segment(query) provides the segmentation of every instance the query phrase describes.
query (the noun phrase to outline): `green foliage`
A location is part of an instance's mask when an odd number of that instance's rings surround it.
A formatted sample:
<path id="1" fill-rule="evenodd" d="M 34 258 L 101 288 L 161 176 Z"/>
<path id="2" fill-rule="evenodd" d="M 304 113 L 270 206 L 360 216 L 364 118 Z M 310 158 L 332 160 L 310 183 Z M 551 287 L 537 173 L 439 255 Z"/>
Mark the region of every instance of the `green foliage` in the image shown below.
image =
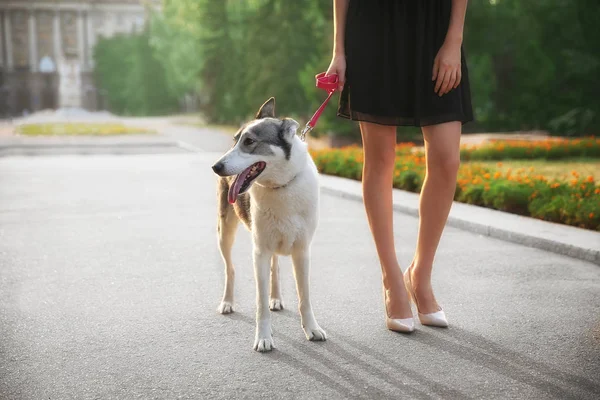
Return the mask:
<path id="1" fill-rule="evenodd" d="M 137 34 L 129 35 L 120 35 L 107 39 L 101 39 L 94 49 L 95 70 L 96 80 L 101 88 L 105 90 L 108 96 L 109 108 L 115 113 L 129 115 L 157 115 L 171 112 L 177 108 L 177 99 L 169 93 L 163 66 L 157 60 L 150 45 L 148 31 Z"/>
<path id="2" fill-rule="evenodd" d="M 199 37 L 201 32 L 196 22 L 200 16 L 199 3 L 195 0 L 164 0 L 162 13 L 153 13 L 151 18 L 150 31 L 150 43 L 156 56 L 163 66 L 168 87 L 171 94 L 178 97 L 201 90 L 199 75 L 202 65 L 202 57 Z"/>
<path id="3" fill-rule="evenodd" d="M 599 133 L 600 123 L 600 97 L 596 96 L 600 88 L 600 32 L 597 28 L 600 11 L 596 0 L 563 0 L 551 1 L 500 0 L 493 2 L 485 1 L 469 2 L 465 30 L 465 44 L 477 121 L 466 129 L 496 131 L 543 129 L 560 135 L 579 136 Z"/>
<path id="4" fill-rule="evenodd" d="M 422 183 L 423 176 L 416 171 L 412 170 L 406 170 L 399 173 L 399 175 L 395 177 L 393 182 L 395 187 L 400 188 L 407 191 L 416 192 L 420 191 L 423 181 Z"/>
<path id="5" fill-rule="evenodd" d="M 501 181 L 492 183 L 489 190 L 483 192 L 481 200 L 485 206 L 490 206 L 495 209 L 521 215 L 527 215 L 529 200 L 534 190 L 530 185 L 511 181 Z"/>
<path id="6" fill-rule="evenodd" d="M 149 29 L 149 40 L 156 59 L 148 58 L 144 42 L 123 38 L 100 42 L 98 65 L 103 87 L 108 91 L 112 109 L 130 113 L 153 112 L 186 94 L 194 93 L 200 96 L 202 110 L 210 122 L 237 124 L 249 118 L 268 97 L 276 96 L 278 114 L 292 116 L 305 123 L 326 95 L 315 87 L 314 76 L 329 66 L 333 41 L 333 2 L 329 0 L 164 0 L 161 14 L 153 15 Z M 465 125 L 465 131 L 503 131 L 540 129 L 563 135 L 584 136 L 599 134 L 600 127 L 600 32 L 597 27 L 600 15 L 596 0 L 527 1 L 523 0 L 469 1 L 465 26 L 464 42 L 471 86 L 476 122 Z M 356 123 L 337 117 L 336 112 L 338 97 L 336 93 L 322 116 L 314 135 L 331 134 L 360 137 Z M 164 102 L 148 104 L 135 89 L 143 86 L 154 87 Z M 412 140 L 417 129 L 401 129 L 400 136 Z M 157 59 L 163 70 L 152 66 Z M 130 79 L 137 73 L 140 79 Z"/>
<path id="7" fill-rule="evenodd" d="M 472 184 L 474 185 L 470 185 L 464 189 L 461 189 L 458 196 L 455 196 L 457 201 L 463 202 L 468 204 L 472 204 L 476 205 L 483 204 L 483 200 L 484 186 L 482 185 Z"/>

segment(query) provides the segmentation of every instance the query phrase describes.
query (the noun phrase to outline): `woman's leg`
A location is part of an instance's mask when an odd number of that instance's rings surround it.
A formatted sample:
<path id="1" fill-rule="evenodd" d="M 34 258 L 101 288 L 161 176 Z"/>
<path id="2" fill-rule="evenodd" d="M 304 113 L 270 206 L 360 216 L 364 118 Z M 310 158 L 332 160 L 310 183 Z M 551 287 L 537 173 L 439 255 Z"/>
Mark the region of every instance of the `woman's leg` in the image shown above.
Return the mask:
<path id="1" fill-rule="evenodd" d="M 363 174 L 363 197 L 369 224 L 376 246 L 382 270 L 383 285 L 385 289 L 389 291 L 389 297 L 385 300 L 388 317 L 402 319 L 412 317 L 408 296 L 403 281 L 403 277 L 397 259 L 394 242 L 393 229 L 392 186 L 395 161 L 396 127 L 391 126 L 385 126 L 372 123 L 361 122 L 360 125 L 363 142 L 364 159 Z"/>
<path id="2" fill-rule="evenodd" d="M 426 314 L 438 311 L 439 308 L 434 296 L 431 284 L 431 275 L 435 255 L 452 203 L 455 192 L 458 168 L 460 163 L 460 138 L 462 126 L 460 122 L 451 122 L 422 128 L 425 142 L 426 162 L 426 174 L 422 190 L 420 194 L 418 235 L 415 254 L 409 270 L 413 288 L 419 307 L 419 312 Z"/>

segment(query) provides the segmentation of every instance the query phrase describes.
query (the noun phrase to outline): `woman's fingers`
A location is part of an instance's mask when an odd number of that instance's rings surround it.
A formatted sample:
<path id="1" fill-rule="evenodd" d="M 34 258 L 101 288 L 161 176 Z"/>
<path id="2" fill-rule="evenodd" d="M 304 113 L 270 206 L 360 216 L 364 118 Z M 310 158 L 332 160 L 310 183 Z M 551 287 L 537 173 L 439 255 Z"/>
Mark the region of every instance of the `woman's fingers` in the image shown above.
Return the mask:
<path id="1" fill-rule="evenodd" d="M 440 97 L 441 96 L 447 93 L 447 90 L 451 79 L 452 71 L 447 69 L 444 75 L 444 79 L 441 86 L 439 93 Z"/>
<path id="2" fill-rule="evenodd" d="M 447 74 L 448 73 L 446 69 L 441 69 L 438 73 L 436 79 L 437 77 L 436 84 L 434 90 L 435 93 L 441 95 L 441 91 L 440 90 L 444 81 L 446 73 Z"/>
<path id="3" fill-rule="evenodd" d="M 443 94 L 445 94 L 452 90 L 456 81 L 457 76 L 456 78 L 457 73 L 456 69 L 453 69 L 450 74 L 450 78 L 444 88 Z"/>
<path id="4" fill-rule="evenodd" d="M 460 67 L 459 67 L 457 71 L 457 78 L 455 83 L 454 88 L 457 88 L 459 85 L 461 81 L 462 77 L 462 73 Z"/>
<path id="5" fill-rule="evenodd" d="M 338 90 L 343 90 L 345 79 L 345 72 L 346 68 L 345 64 L 345 60 L 333 59 L 329 67 L 326 72 L 326 76 L 333 75 L 338 75 Z"/>
<path id="6" fill-rule="evenodd" d="M 459 85 L 461 78 L 461 72 L 459 68 L 455 68 L 451 69 L 442 69 L 438 75 L 436 85 L 434 90 L 437 95 L 441 96 L 446 94 Z"/>

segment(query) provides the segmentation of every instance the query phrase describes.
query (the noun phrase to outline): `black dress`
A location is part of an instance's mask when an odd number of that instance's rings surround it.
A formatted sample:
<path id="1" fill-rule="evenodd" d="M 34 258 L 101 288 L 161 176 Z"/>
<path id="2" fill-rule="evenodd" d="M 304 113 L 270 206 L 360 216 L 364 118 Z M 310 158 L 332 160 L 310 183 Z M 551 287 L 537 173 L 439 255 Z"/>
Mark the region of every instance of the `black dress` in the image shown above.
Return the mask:
<path id="1" fill-rule="evenodd" d="M 435 83 L 432 79 L 433 63 L 439 49 L 443 43 L 449 24 L 452 0 L 350 0 L 347 11 L 345 45 L 347 67 L 345 84 L 339 100 L 338 116 L 358 121 L 372 122 L 384 125 L 405 126 L 426 126 L 452 121 L 468 122 L 473 120 L 468 72 L 464 52 L 461 51 L 462 76 L 460 85 L 441 97 L 434 92 Z"/>

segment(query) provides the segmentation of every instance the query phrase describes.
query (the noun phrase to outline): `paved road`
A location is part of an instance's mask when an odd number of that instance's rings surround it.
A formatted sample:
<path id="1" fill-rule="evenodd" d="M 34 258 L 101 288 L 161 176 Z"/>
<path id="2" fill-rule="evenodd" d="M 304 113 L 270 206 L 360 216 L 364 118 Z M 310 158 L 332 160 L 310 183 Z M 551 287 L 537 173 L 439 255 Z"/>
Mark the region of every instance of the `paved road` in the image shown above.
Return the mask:
<path id="1" fill-rule="evenodd" d="M 321 218 L 313 249 L 312 292 L 316 316 L 330 338 L 326 343 L 307 342 L 300 327 L 290 260 L 282 260 L 283 293 L 287 308 L 273 317 L 276 351 L 266 355 L 252 351 L 255 296 L 249 234 L 240 228 L 233 256 L 237 267 L 237 313 L 227 317 L 215 313 L 222 292 L 223 270 L 216 243 L 214 178 L 209 168 L 215 153 L 158 155 L 9 157 L 0 159 L 0 399 L 205 399 L 258 398 L 289 399 L 401 398 L 486 399 L 597 398 L 600 393 L 600 269 L 594 265 L 449 228 L 443 238 L 436 267 L 434 285 L 452 325 L 445 330 L 421 327 L 410 337 L 385 330 L 378 265 L 361 203 L 325 195 L 321 199 Z M 415 243 L 417 220 L 398 213 L 395 219 L 399 258 L 406 266 Z"/>

